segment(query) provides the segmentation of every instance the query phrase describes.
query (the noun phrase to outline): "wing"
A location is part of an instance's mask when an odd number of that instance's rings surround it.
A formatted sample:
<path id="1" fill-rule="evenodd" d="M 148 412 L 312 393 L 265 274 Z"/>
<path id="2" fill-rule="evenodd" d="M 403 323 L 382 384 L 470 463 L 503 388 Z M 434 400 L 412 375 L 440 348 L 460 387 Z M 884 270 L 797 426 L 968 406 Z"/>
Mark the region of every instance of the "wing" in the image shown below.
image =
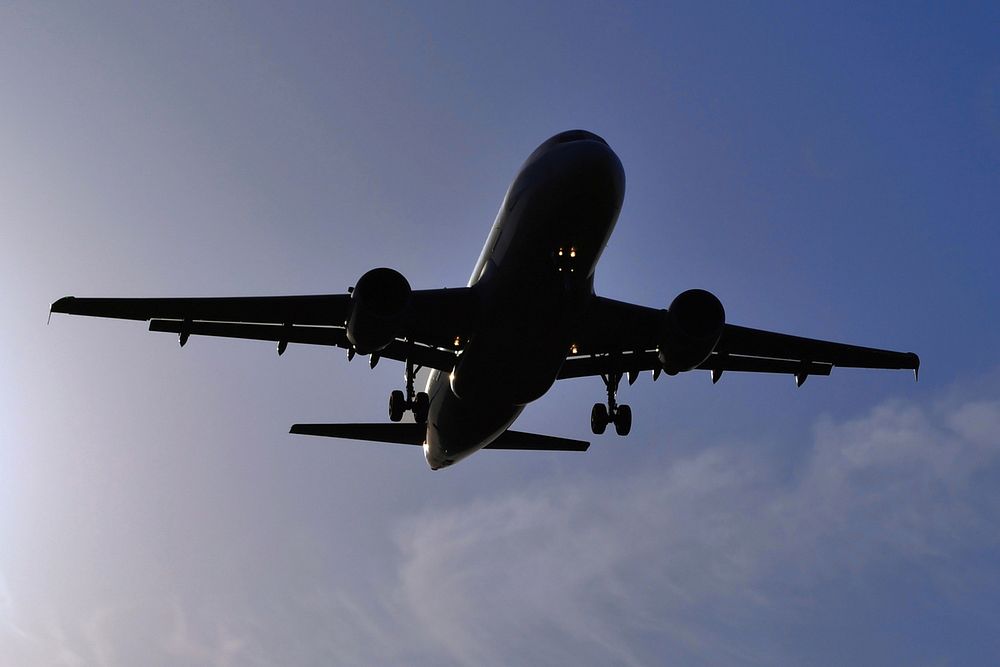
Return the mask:
<path id="1" fill-rule="evenodd" d="M 222 321 L 229 322 L 328 325 L 344 325 L 348 312 L 350 295 L 327 295 L 247 297 L 167 298 L 79 298 L 71 296 L 63 297 L 51 305 L 51 312 L 121 319 L 146 320 L 157 318 L 184 321 Z"/>
<path id="2" fill-rule="evenodd" d="M 280 355 L 289 343 L 324 345 L 350 348 L 345 329 L 351 302 L 350 294 L 328 295 L 201 298 L 87 298 L 65 297 L 52 304 L 50 312 L 134 320 L 148 320 L 150 331 L 177 333 L 183 346 L 190 335 L 201 335 L 260 340 L 277 342 Z M 378 356 L 402 361 L 411 360 L 417 365 L 449 371 L 454 367 L 455 352 L 462 348 L 454 342 L 468 340 L 476 328 L 478 313 L 475 296 L 470 288 L 418 290 L 413 292 L 397 339 L 378 352 Z"/>
<path id="3" fill-rule="evenodd" d="M 794 376 L 800 386 L 809 375 L 829 375 L 833 367 L 888 369 L 912 369 L 915 375 L 919 368 L 919 357 L 914 354 L 819 340 L 726 324 L 714 350 L 698 369 L 711 371 L 713 381 L 717 381 L 724 371 L 786 373 Z M 559 379 L 596 375 L 627 374 L 631 383 L 638 372 L 649 370 L 657 373 L 660 367 L 657 352 L 658 321 L 664 311 L 596 297 L 592 305 L 577 327 L 576 354 L 568 357 L 559 375 Z"/>

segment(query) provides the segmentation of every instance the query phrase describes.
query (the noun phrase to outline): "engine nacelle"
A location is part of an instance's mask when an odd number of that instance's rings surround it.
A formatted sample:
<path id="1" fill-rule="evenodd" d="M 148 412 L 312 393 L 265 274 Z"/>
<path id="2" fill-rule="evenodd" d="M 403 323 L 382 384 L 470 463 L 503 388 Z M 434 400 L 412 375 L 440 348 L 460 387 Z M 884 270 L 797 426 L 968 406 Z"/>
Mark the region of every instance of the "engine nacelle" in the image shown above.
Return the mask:
<path id="1" fill-rule="evenodd" d="M 708 358 L 714 349 L 721 336 L 725 320 L 725 311 L 719 299 L 713 294 L 705 290 L 693 289 L 683 292 L 675 298 L 664 315 L 661 327 L 658 359 L 667 375 L 672 375 L 695 368 Z"/>
<path id="2" fill-rule="evenodd" d="M 404 315 L 410 300 L 411 288 L 408 282 L 402 274 L 390 268 L 375 268 L 363 274 L 352 291 L 350 313 L 346 327 L 346 336 L 359 354 L 369 354 L 382 349 L 388 345 L 399 335 Z"/>

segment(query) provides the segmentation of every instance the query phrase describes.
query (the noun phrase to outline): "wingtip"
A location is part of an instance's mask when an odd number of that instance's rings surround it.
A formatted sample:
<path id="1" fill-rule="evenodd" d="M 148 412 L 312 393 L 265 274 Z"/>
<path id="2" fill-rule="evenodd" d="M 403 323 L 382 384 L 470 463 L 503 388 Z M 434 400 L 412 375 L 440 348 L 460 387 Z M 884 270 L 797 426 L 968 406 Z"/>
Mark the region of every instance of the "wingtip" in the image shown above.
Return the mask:
<path id="1" fill-rule="evenodd" d="M 71 312 L 68 305 L 76 299 L 72 296 L 65 296 L 52 303 L 51 302 L 46 323 L 48 326 L 51 322 L 51 316 L 54 312 L 59 313 L 66 313 Z"/>
<path id="2" fill-rule="evenodd" d="M 919 382 L 919 377 L 920 359 L 918 355 L 914 353 L 910 353 L 912 359 L 913 365 L 914 380 Z"/>
<path id="3" fill-rule="evenodd" d="M 50 316 L 52 312 L 61 313 L 70 313 L 69 305 L 77 298 L 73 296 L 65 296 L 50 304 Z"/>

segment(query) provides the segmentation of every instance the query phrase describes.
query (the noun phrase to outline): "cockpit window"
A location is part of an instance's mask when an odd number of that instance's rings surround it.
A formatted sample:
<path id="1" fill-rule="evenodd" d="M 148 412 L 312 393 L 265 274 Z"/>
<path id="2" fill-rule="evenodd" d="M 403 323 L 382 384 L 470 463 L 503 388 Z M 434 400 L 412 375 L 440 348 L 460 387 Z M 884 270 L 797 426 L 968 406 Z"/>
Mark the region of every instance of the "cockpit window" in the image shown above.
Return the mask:
<path id="1" fill-rule="evenodd" d="M 607 142 L 599 136 L 586 130 L 577 129 L 562 132 L 556 135 L 549 140 L 553 144 L 559 144 L 582 140 L 590 140 L 597 141 L 607 146 Z"/>
<path id="2" fill-rule="evenodd" d="M 551 137 L 541 144 L 535 150 L 529 157 L 525 164 L 529 164 L 535 161 L 539 157 L 558 145 L 570 143 L 578 141 L 594 141 L 604 145 L 608 146 L 607 142 L 599 136 L 591 132 L 580 129 L 575 129 L 562 132 Z"/>

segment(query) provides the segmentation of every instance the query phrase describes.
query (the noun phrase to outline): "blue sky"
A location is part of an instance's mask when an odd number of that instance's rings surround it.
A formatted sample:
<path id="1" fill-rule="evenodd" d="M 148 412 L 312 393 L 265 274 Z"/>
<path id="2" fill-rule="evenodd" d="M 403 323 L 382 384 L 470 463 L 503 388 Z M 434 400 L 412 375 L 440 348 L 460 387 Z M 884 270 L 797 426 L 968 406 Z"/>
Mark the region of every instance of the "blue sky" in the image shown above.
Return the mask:
<path id="1" fill-rule="evenodd" d="M 16 2 L 0 9 L 0 291 L 6 316 L 0 333 L 0 663 L 21 665 L 602 664 L 993 664 L 1000 653 L 1000 365 L 996 345 L 1000 188 L 1000 11 L 991 3 L 912 6 L 504 3 L 498 6 L 371 3 L 51 6 Z M 921 383 L 900 372 L 836 371 L 796 389 L 789 378 L 728 374 L 714 387 L 704 373 L 640 382 L 621 393 L 636 414 L 630 438 L 598 437 L 586 456 L 482 452 L 453 469 L 431 473 L 417 450 L 293 438 L 285 432 L 293 421 L 383 421 L 387 394 L 402 382 L 398 365 L 348 363 L 341 352 L 293 345 L 280 360 L 266 343 L 194 339 L 185 347 L 136 323 L 57 317 L 45 327 L 47 304 L 61 296 L 245 295 L 341 292 L 372 266 L 393 266 L 419 288 L 465 284 L 504 192 L 521 162 L 546 136 L 575 126 L 601 133 L 621 157 L 628 181 L 624 210 L 596 276 L 599 293 L 662 308 L 681 290 L 701 286 L 719 294 L 733 323 L 920 353 Z M 519 428 L 589 438 L 589 408 L 604 392 L 597 379 L 563 382 L 523 413 Z"/>

